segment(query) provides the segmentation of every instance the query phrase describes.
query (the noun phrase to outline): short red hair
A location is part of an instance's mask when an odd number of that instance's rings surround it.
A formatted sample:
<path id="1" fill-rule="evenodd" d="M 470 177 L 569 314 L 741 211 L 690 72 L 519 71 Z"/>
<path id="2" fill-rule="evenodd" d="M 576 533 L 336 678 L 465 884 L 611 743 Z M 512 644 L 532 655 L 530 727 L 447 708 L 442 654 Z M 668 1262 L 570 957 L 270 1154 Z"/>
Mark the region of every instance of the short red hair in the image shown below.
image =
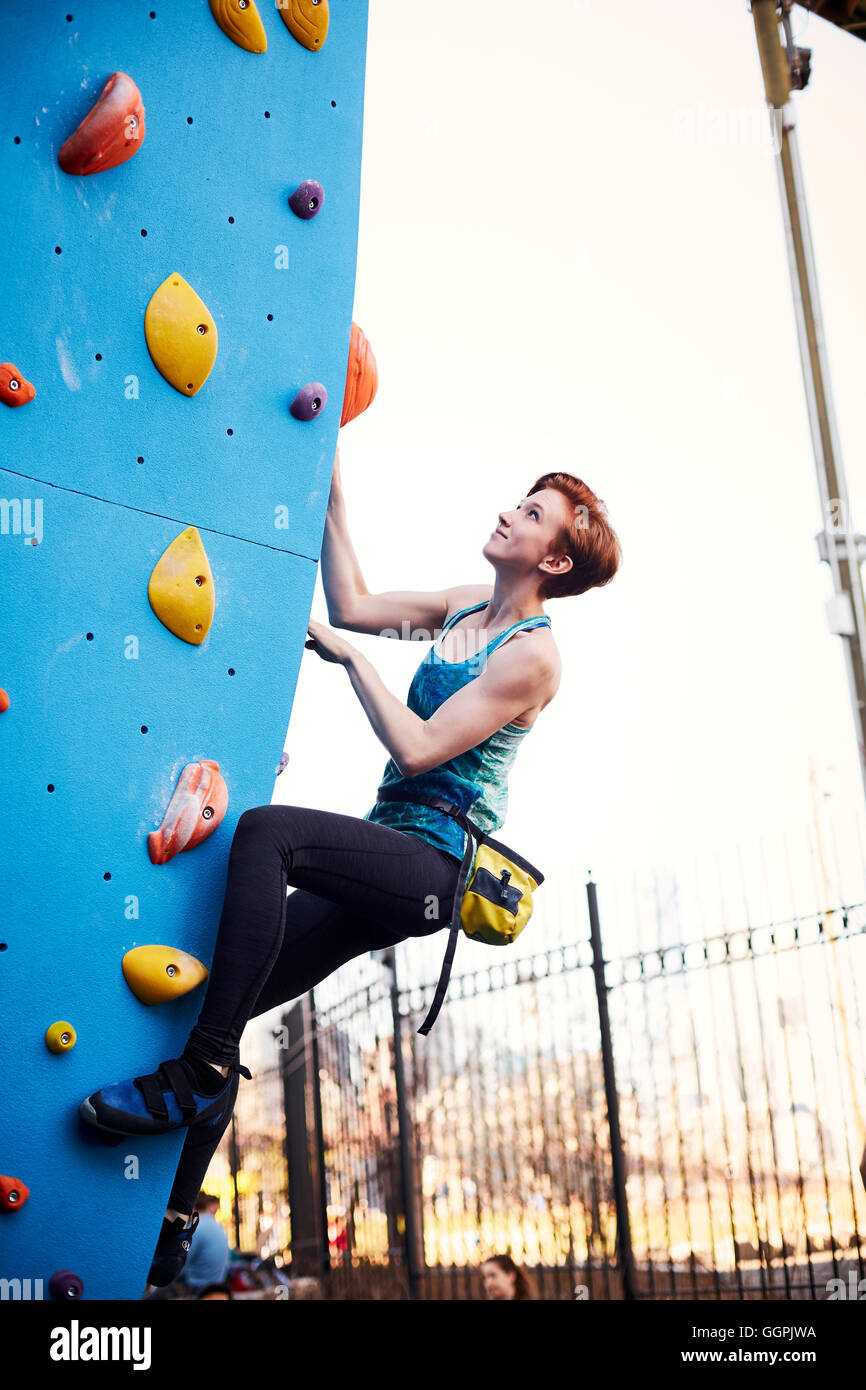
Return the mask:
<path id="1" fill-rule="evenodd" d="M 572 568 L 563 576 L 547 576 L 538 592 L 541 600 L 580 594 L 610 582 L 618 571 L 622 558 L 621 544 L 607 518 L 607 507 L 582 480 L 567 473 L 556 471 L 541 476 L 528 491 L 527 497 L 548 487 L 561 492 L 574 510 L 574 520 L 563 526 L 553 543 L 557 552 L 565 551 L 572 558 Z"/>

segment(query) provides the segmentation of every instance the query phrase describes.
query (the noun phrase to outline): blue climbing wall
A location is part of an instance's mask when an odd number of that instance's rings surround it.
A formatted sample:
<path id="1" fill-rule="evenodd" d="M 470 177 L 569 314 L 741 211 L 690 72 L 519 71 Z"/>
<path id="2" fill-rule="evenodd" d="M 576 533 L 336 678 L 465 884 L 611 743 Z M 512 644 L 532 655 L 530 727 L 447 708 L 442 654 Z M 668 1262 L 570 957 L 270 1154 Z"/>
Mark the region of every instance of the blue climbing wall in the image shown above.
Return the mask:
<path id="1" fill-rule="evenodd" d="M 85 1299 L 140 1299 L 185 1132 L 107 1147 L 77 1119 L 79 1101 L 102 1085 L 145 1072 L 179 1052 L 200 1009 L 204 988 L 158 1007 L 141 1004 L 125 985 L 120 958 L 135 945 L 161 942 L 211 962 L 233 829 L 243 809 L 270 802 L 304 647 L 347 370 L 356 261 L 367 13 L 365 0 L 334 6 L 326 43 L 315 53 L 295 41 L 272 4 L 259 5 L 269 44 L 265 54 L 246 53 L 221 32 L 206 0 L 33 1 L 6 14 L 0 60 L 0 226 L 4 251 L 0 354 L 36 386 L 35 400 L 14 410 L 0 403 L 0 683 L 11 701 L 0 722 L 4 801 L 0 991 L 3 1006 L 0 1169 L 31 1189 L 24 1207 L 0 1214 L 0 1277 L 34 1281 L 68 1268 L 83 1279 Z M 216 364 L 196 396 L 181 395 L 159 374 L 147 351 L 143 317 L 152 293 L 174 271 L 190 283 L 213 314 L 220 339 Z M 143 96 L 146 136 L 127 163 L 83 178 L 63 173 L 56 155 L 116 70 L 130 74 Z M 203 645 L 187 645 L 160 623 L 147 600 L 149 574 L 171 540 L 197 526 L 212 569 L 217 607 Z M 183 766 L 202 757 L 217 760 L 229 791 L 228 815 L 206 842 L 158 867 L 148 860 L 147 833 L 159 826 Z M 303 222 L 288 209 L 288 195 L 304 178 L 318 179 L 326 193 L 320 215 Z M 323 414 L 303 424 L 287 409 L 298 389 L 314 379 L 330 394 Z M 45 1047 L 45 1028 L 58 1019 L 77 1029 L 76 1047 L 58 1056 Z"/>

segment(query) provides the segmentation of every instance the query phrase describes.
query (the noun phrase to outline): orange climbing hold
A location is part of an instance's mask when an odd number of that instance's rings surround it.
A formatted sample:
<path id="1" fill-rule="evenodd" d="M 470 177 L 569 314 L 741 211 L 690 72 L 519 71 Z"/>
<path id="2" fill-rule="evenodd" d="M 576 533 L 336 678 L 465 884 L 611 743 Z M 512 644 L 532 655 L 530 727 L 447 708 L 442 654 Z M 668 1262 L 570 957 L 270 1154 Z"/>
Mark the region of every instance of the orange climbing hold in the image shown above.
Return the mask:
<path id="1" fill-rule="evenodd" d="M 69 175 L 87 175 L 115 167 L 132 158 L 140 149 L 145 133 L 145 113 L 140 92 L 133 80 L 124 72 L 115 72 L 109 78 L 97 102 L 59 151 L 58 164 Z"/>
<path id="2" fill-rule="evenodd" d="M 369 407 L 375 397 L 378 387 L 378 372 L 376 360 L 369 342 L 358 325 L 353 321 L 352 325 L 346 383 L 341 420 L 341 427 L 355 418 Z"/>
<path id="3" fill-rule="evenodd" d="M 208 971 L 201 961 L 186 952 L 163 945 L 145 945 L 131 949 L 122 958 L 122 968 L 128 986 L 141 1002 L 152 1005 L 171 1000 L 192 991 L 208 977 Z"/>
<path id="4" fill-rule="evenodd" d="M 148 850 L 152 864 L 164 864 L 178 854 L 195 847 L 212 834 L 222 822 L 228 805 L 228 791 L 217 762 L 205 759 L 187 764 L 182 772 L 159 829 L 148 834 Z"/>
<path id="5" fill-rule="evenodd" d="M 16 407 L 28 403 L 34 399 L 36 393 L 35 388 L 22 374 L 13 363 L 0 363 L 0 399 L 9 406 Z"/>
<path id="6" fill-rule="evenodd" d="M 210 0 L 210 7 L 216 21 L 225 34 L 238 46 L 247 51 L 254 53 L 264 53 L 267 48 L 267 38 L 254 0 Z"/>
<path id="7" fill-rule="evenodd" d="M 10 1176 L 0 1175 L 0 1210 L 11 1212 L 17 1210 L 26 1203 L 30 1194 L 29 1189 L 25 1184 Z"/>
<path id="8" fill-rule="evenodd" d="M 169 630 L 189 644 L 200 645 L 205 639 L 212 623 L 215 606 L 213 578 L 207 556 L 197 528 L 189 527 L 168 546 L 152 571 L 148 587 L 148 598 L 154 613 Z"/>
<path id="9" fill-rule="evenodd" d="M 324 44 L 327 36 L 329 24 L 329 9 L 328 0 L 277 0 L 277 8 L 286 26 L 297 41 L 310 51 L 319 51 Z"/>
<path id="10" fill-rule="evenodd" d="M 10 702 L 9 697 L 6 691 L 0 688 L 0 712 L 5 712 L 9 707 Z"/>

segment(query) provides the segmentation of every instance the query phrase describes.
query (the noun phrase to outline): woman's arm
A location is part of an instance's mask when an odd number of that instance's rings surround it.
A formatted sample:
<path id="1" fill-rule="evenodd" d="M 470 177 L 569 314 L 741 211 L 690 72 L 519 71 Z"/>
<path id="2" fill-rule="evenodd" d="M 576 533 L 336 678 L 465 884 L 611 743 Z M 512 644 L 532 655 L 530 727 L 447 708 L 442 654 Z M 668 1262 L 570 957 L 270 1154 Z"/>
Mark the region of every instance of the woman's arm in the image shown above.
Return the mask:
<path id="1" fill-rule="evenodd" d="M 330 621 L 337 626 L 341 626 L 341 615 L 350 613 L 357 597 L 368 592 L 349 534 L 340 471 L 339 446 L 337 446 L 323 536 L 321 555 L 321 573 Z"/>
<path id="2" fill-rule="evenodd" d="M 491 735 L 540 700 L 545 700 L 557 675 L 556 664 L 546 646 L 535 646 L 530 657 L 528 649 L 532 634 L 526 634 L 523 651 L 518 650 L 521 644 L 513 641 L 484 663 L 482 672 L 444 701 L 427 720 L 420 718 L 387 689 L 372 664 L 357 650 L 333 633 L 323 640 L 336 642 L 336 659 L 342 662 L 375 733 L 388 750 L 402 777 L 413 778 L 480 744 Z"/>

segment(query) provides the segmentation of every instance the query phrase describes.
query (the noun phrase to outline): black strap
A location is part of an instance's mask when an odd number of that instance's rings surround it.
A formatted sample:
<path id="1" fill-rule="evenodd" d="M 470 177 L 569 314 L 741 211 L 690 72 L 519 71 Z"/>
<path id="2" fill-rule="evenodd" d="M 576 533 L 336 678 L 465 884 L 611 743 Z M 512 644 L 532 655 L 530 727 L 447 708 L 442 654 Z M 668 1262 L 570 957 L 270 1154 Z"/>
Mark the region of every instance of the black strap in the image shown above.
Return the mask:
<path id="1" fill-rule="evenodd" d="M 455 890 L 447 947 L 432 1003 L 423 1024 L 417 1031 L 425 1035 L 429 1033 L 438 1016 L 446 994 L 460 928 L 462 904 L 469 872 L 474 861 L 476 845 L 472 842 L 482 843 L 487 841 L 487 835 L 470 820 L 456 804 L 441 797 L 428 796 L 416 791 L 405 791 L 398 787 L 382 787 L 377 790 L 377 801 L 396 800 L 425 804 L 441 811 L 460 823 L 466 834 L 466 841 Z"/>
<path id="2" fill-rule="evenodd" d="M 543 883 L 543 875 L 531 864 L 477 827 L 456 804 L 441 797 L 428 796 L 419 792 L 403 790 L 395 785 L 377 788 L 377 801 L 396 801 L 419 802 L 439 810 L 456 820 L 466 832 L 466 842 L 455 891 L 453 908 L 446 951 L 432 1004 L 425 1020 L 418 1032 L 426 1035 L 431 1030 L 445 998 L 461 922 L 462 904 L 469 872 L 473 863 L 477 846 L 481 844 L 490 844 L 498 851 L 505 854 L 518 865 L 532 874 L 538 884 Z"/>
<path id="3" fill-rule="evenodd" d="M 164 1091 L 169 1088 L 176 1096 L 184 1122 L 196 1117 L 198 1109 L 189 1076 L 179 1059 L 171 1059 L 160 1063 L 156 1073 L 134 1079 L 134 1083 L 141 1091 L 148 1111 L 160 1120 L 169 1120 L 169 1114 L 164 1098 Z"/>
<path id="4" fill-rule="evenodd" d="M 454 803 L 442 797 L 430 796 L 417 792 L 408 792 L 393 786 L 389 786 L 377 789 L 377 802 L 395 800 L 424 804 L 439 810 L 455 819 L 468 833 L 472 833 L 479 842 L 486 842 L 487 835 Z"/>
<path id="5" fill-rule="evenodd" d="M 197 1113 L 198 1107 L 195 1100 L 192 1084 L 185 1068 L 179 1059 L 171 1059 L 160 1064 L 160 1071 L 177 1098 L 184 1120 L 193 1118 Z"/>
<path id="6" fill-rule="evenodd" d="M 142 1093 L 148 1111 L 157 1118 L 161 1120 L 168 1120 L 169 1116 L 157 1075 L 153 1074 L 135 1078 L 134 1083 Z"/>
<path id="7" fill-rule="evenodd" d="M 467 830 L 467 839 L 455 889 L 451 922 L 449 926 L 449 938 L 443 963 L 433 1000 L 424 1022 L 417 1031 L 424 1035 L 429 1033 L 437 1018 L 446 995 L 460 927 L 462 903 L 468 874 L 473 863 L 475 848 L 471 831 Z"/>

